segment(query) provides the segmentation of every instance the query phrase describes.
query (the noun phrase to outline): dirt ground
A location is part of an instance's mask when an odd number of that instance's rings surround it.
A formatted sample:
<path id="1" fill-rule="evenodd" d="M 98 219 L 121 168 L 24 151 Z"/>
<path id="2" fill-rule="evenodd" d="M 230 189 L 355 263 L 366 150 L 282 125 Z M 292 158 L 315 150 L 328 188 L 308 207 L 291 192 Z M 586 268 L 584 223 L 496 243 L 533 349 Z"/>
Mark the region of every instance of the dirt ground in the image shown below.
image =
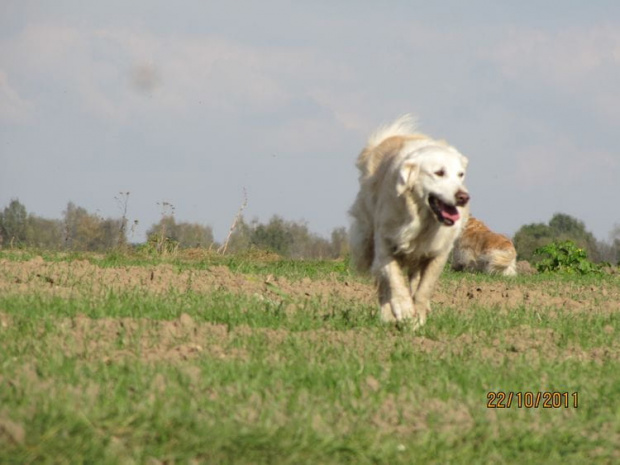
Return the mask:
<path id="1" fill-rule="evenodd" d="M 46 262 L 40 257 L 26 262 L 0 260 L 0 293 L 6 295 L 35 293 L 65 298 L 93 295 L 111 290 L 124 291 L 137 289 L 163 295 L 172 289 L 207 293 L 219 290 L 248 295 L 261 299 L 291 299 L 295 301 L 308 298 L 330 299 L 335 298 L 370 304 L 375 304 L 375 291 L 371 283 L 356 279 L 348 281 L 335 277 L 329 279 L 292 281 L 281 277 L 237 274 L 222 265 L 205 270 L 191 270 L 179 271 L 170 265 L 103 268 L 86 261 Z M 60 321 L 59 344 L 66 354 L 107 361 L 138 356 L 148 361 L 173 361 L 190 359 L 201 354 L 221 358 L 247 358 L 243 349 L 235 348 L 231 341 L 248 333 L 263 332 L 270 343 L 276 346 L 288 336 L 287 330 L 259 329 L 239 326 L 230 331 L 226 325 L 197 322 L 187 314 L 182 314 L 177 320 L 157 321 L 147 319 L 113 318 L 92 319 L 82 315 Z M 479 306 L 496 308 L 503 313 L 524 305 L 538 308 L 550 315 L 560 311 L 613 313 L 620 311 L 620 287 L 610 285 L 586 286 L 568 282 L 562 283 L 526 285 L 514 280 L 473 280 L 464 274 L 461 280 L 441 280 L 433 298 L 434 306 L 448 306 L 463 312 L 471 311 Z M 472 349 L 493 361 L 522 354 L 536 356 L 543 349 L 546 358 L 563 359 L 573 357 L 583 360 L 601 361 L 620 358 L 620 343 L 606 348 L 586 350 L 576 347 L 560 351 L 554 341 L 561 336 L 551 330 L 517 327 L 505 332 L 502 338 L 490 341 L 486 337 L 464 334 L 455 341 L 451 338 L 433 340 L 420 336 L 412 336 L 412 343 L 421 350 L 448 355 Z M 310 343 L 363 345 L 369 342 L 364 329 L 343 332 L 324 329 L 297 335 Z M 119 335 L 134 341 L 135 351 L 118 350 L 114 342 Z M 12 324 L 13 318 L 0 308 L 0 330 Z M 616 331 L 612 326 L 605 326 L 604 332 Z"/>
<path id="2" fill-rule="evenodd" d="M 141 266 L 127 266 L 115 268 L 103 268 L 84 260 L 65 262 L 47 262 L 40 257 L 22 262 L 0 260 L 0 292 L 7 294 L 24 293 L 40 293 L 63 297 L 69 297 L 87 293 L 95 295 L 103 291 L 147 290 L 156 294 L 166 293 L 173 289 L 177 291 L 188 290 L 201 293 L 223 290 L 233 293 L 261 296 L 284 296 L 296 299 L 310 297 L 336 297 L 368 303 L 375 302 L 375 291 L 371 283 L 356 279 L 345 281 L 336 277 L 320 280 L 303 279 L 299 281 L 292 281 L 286 278 L 272 275 L 248 275 L 231 272 L 226 266 L 214 266 L 206 270 L 192 270 L 178 271 L 171 265 Z M 555 307 L 579 311 L 588 311 L 595 307 L 598 312 L 614 312 L 620 310 L 620 287 L 600 285 L 583 286 L 571 282 L 534 285 L 524 285 L 509 279 L 499 279 L 485 283 L 475 283 L 464 273 L 462 280 L 440 280 L 433 298 L 434 303 L 466 310 L 474 305 L 497 306 L 510 309 L 524 304 L 541 308 Z"/>

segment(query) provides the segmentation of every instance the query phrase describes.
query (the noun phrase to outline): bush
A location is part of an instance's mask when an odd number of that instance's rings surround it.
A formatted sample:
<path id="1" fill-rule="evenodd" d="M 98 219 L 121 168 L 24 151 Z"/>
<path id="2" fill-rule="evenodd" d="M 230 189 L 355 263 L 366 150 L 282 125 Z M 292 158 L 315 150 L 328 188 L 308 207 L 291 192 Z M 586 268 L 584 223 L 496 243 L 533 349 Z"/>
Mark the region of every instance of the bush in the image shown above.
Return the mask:
<path id="1" fill-rule="evenodd" d="M 179 248 L 179 242 L 172 238 L 165 236 L 153 234 L 148 237 L 147 242 L 139 246 L 137 250 L 140 252 L 150 256 L 160 256 L 175 255 Z"/>
<path id="2" fill-rule="evenodd" d="M 588 260 L 586 251 L 582 248 L 579 248 L 573 241 L 557 241 L 538 248 L 534 251 L 534 255 L 543 256 L 542 260 L 535 264 L 538 271 L 542 273 L 549 272 L 559 272 L 585 274 L 601 272 L 601 267 Z"/>

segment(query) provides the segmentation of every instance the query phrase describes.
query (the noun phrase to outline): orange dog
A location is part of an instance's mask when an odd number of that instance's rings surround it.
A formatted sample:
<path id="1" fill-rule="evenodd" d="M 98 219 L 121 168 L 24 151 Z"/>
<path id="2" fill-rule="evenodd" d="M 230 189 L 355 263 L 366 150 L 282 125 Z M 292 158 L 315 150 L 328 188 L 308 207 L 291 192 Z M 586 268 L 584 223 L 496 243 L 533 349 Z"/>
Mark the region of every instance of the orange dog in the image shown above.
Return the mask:
<path id="1" fill-rule="evenodd" d="M 471 215 L 462 233 L 455 243 L 453 255 L 452 268 L 458 271 L 463 270 L 480 271 L 492 274 L 500 274 L 506 276 L 513 276 L 517 275 L 516 259 L 517 253 L 512 242 L 508 237 L 493 232 L 482 222 Z"/>

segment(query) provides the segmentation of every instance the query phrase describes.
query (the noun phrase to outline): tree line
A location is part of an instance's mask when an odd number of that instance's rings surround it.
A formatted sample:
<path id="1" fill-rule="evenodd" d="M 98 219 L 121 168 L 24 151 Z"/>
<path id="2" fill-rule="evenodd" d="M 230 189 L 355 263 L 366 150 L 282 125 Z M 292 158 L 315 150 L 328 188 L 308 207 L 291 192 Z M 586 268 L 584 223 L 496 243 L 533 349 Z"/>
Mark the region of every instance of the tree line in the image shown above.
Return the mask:
<path id="1" fill-rule="evenodd" d="M 569 215 L 561 213 L 555 213 L 548 223 L 533 223 L 522 226 L 516 233 L 513 240 L 519 259 L 523 260 L 532 261 L 536 259 L 534 251 L 553 242 L 571 241 L 586 251 L 588 259 L 596 263 L 605 262 L 615 265 L 619 264 L 620 258 L 620 225 L 616 225 L 611 232 L 609 242 L 597 240 L 592 233 L 587 230 L 584 222 Z"/>
<path id="2" fill-rule="evenodd" d="M 49 250 L 66 250 L 103 252 L 120 248 L 145 247 L 155 251 L 194 248 L 203 248 L 230 253 L 236 253 L 254 249 L 269 251 L 289 258 L 338 258 L 348 255 L 347 230 L 343 227 L 335 228 L 328 239 L 310 231 L 307 224 L 302 221 L 288 221 L 275 214 L 266 224 L 255 220 L 248 222 L 241 216 L 237 219 L 224 247 L 215 241 L 211 227 L 196 223 L 178 222 L 174 216 L 174 208 L 168 208 L 158 223 L 153 224 L 147 231 L 147 242 L 141 245 L 129 244 L 128 235 L 138 222 L 130 224 L 126 216 L 126 195 L 121 218 L 103 218 L 69 201 L 61 219 L 47 219 L 27 212 L 26 207 L 14 198 L 0 213 L 0 248 L 23 247 L 33 247 Z M 546 223 L 535 223 L 524 225 L 518 230 L 513 239 L 520 260 L 535 261 L 534 250 L 552 242 L 570 240 L 586 251 L 589 259 L 595 262 L 606 262 L 616 265 L 620 259 L 620 224 L 613 229 L 608 242 L 597 240 L 581 221 L 567 214 L 557 213 Z"/>
<path id="3" fill-rule="evenodd" d="M 165 203 L 161 220 L 147 229 L 147 240 L 145 244 L 129 244 L 128 235 L 137 223 L 130 224 L 124 212 L 121 218 L 104 218 L 70 202 L 64 211 L 61 219 L 47 219 L 27 212 L 26 207 L 14 198 L 0 213 L 0 248 L 33 247 L 48 250 L 63 250 L 103 252 L 121 248 L 136 247 L 156 251 L 197 248 L 204 248 L 216 251 L 221 250 L 221 244 L 215 242 L 212 227 L 195 223 L 177 221 L 174 215 L 174 207 Z M 275 214 L 266 224 L 255 220 L 247 223 L 243 217 L 238 218 L 234 229 L 227 240 L 226 252 L 233 253 L 254 249 L 270 251 L 286 257 L 297 258 L 337 258 L 345 256 L 348 251 L 346 229 L 342 227 L 333 230 L 329 239 L 311 232 L 305 222 L 287 221 Z"/>

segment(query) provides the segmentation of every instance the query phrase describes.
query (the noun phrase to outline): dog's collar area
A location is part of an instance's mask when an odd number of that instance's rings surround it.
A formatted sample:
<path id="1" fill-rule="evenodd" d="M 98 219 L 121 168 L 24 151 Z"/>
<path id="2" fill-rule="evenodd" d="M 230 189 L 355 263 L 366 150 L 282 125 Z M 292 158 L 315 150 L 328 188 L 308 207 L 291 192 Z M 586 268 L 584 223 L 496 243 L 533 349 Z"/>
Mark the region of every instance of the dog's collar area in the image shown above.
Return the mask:
<path id="1" fill-rule="evenodd" d="M 453 226 L 460 217 L 460 215 L 456 206 L 447 204 L 437 197 L 437 196 L 430 194 L 428 200 L 429 205 L 439 222 L 447 226 Z"/>

